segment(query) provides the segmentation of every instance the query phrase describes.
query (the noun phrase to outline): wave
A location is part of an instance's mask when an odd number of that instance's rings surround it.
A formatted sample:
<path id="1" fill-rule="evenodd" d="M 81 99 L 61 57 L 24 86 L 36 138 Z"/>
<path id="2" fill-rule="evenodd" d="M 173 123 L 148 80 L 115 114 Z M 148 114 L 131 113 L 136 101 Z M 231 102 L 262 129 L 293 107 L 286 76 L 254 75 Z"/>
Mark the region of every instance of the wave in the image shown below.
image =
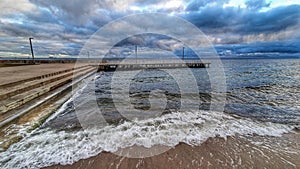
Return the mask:
<path id="1" fill-rule="evenodd" d="M 7 151 L 0 153 L 0 168 L 39 168 L 59 164 L 65 165 L 74 163 L 79 160 L 94 156 L 104 151 L 111 152 L 115 152 L 122 148 L 134 146 L 142 146 L 148 148 L 158 145 L 163 145 L 173 147 L 182 142 L 191 145 L 199 145 L 211 137 L 222 137 L 226 139 L 227 136 L 233 136 L 237 134 L 246 135 L 255 134 L 265 136 L 280 136 L 284 133 L 288 133 L 295 128 L 293 126 L 268 122 L 262 122 L 256 121 L 246 118 L 235 117 L 221 112 L 200 111 L 194 112 L 177 112 L 150 119 L 144 120 L 126 121 L 118 125 L 110 125 L 99 128 L 92 128 L 76 131 L 60 131 L 47 128 L 36 130 L 27 137 L 10 147 Z"/>

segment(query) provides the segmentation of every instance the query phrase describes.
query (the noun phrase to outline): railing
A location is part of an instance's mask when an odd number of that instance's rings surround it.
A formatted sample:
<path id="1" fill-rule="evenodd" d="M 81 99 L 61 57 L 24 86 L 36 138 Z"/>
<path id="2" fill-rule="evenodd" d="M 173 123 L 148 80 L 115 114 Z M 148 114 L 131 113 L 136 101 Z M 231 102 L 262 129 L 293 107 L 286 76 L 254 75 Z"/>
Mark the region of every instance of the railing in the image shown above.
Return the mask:
<path id="1" fill-rule="evenodd" d="M 163 68 L 161 69 L 180 68 L 209 68 L 210 64 L 211 63 L 204 63 L 198 60 L 190 60 L 186 61 L 178 60 L 155 60 L 151 59 L 153 60 L 140 60 L 136 61 L 132 60 L 126 61 L 119 61 L 101 62 L 98 66 L 98 71 L 106 71 L 125 70 L 129 70 L 144 69 Z"/>

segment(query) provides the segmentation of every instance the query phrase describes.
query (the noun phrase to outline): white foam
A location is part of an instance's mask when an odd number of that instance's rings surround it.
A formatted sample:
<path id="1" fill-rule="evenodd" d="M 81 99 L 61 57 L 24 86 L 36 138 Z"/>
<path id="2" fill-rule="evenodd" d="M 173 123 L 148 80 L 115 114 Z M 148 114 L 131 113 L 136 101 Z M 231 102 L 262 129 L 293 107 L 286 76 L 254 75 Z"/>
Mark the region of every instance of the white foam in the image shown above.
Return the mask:
<path id="1" fill-rule="evenodd" d="M 239 118 L 239 119 L 223 113 L 217 112 L 197 111 L 199 112 L 180 112 L 169 114 L 156 118 L 139 121 L 125 122 L 117 126 L 108 126 L 98 129 L 95 128 L 78 131 L 52 131 L 49 129 L 36 130 L 32 135 L 27 137 L 10 147 L 6 152 L 0 153 L 0 168 L 38 168 L 58 164 L 71 164 L 76 161 L 96 155 L 103 151 L 115 152 L 120 148 L 125 148 L 133 145 L 137 145 L 147 147 L 151 147 L 155 145 L 161 145 L 174 146 L 181 142 L 193 145 L 198 145 L 202 143 L 210 137 L 220 136 L 221 137 L 231 136 L 237 134 L 251 134 L 255 133 L 259 135 L 275 136 L 279 136 L 292 130 L 292 126 L 267 122 L 257 122 L 250 119 Z"/>

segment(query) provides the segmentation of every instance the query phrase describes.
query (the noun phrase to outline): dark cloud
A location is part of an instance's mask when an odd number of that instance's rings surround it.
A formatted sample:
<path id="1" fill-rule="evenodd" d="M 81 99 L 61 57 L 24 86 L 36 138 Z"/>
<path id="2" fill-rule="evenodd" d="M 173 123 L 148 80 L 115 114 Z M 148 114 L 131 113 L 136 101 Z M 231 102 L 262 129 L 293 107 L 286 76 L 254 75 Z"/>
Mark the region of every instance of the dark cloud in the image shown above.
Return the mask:
<path id="1" fill-rule="evenodd" d="M 120 47 L 121 46 L 131 46 L 138 45 L 139 47 L 156 48 L 168 51 L 172 51 L 178 48 L 180 48 L 182 47 L 182 43 L 178 40 L 172 38 L 165 35 L 146 33 L 148 34 L 136 35 L 123 40 L 122 41 L 115 45 L 116 46 Z"/>
<path id="2" fill-rule="evenodd" d="M 125 0 L 118 1 L 110 0 L 87 0 L 89 1 L 83 0 L 71 0 L 73 1 L 65 0 L 53 0 L 49 1 L 39 0 L 29 0 L 33 3 L 38 6 L 46 9 L 51 12 L 52 16 L 57 20 L 60 20 L 61 22 L 80 27 L 93 26 L 92 24 L 95 23 L 99 26 L 102 26 L 108 22 L 114 19 L 118 16 L 116 11 L 122 11 L 127 10 L 128 4 Z"/>
<path id="3" fill-rule="evenodd" d="M 250 9 L 257 10 L 265 7 L 269 7 L 271 3 L 272 2 L 268 3 L 264 0 L 247 0 L 245 3 L 247 7 L 248 8 Z"/>
<path id="4" fill-rule="evenodd" d="M 242 36 L 248 35 L 269 34 L 274 34 L 286 31 L 290 29 L 298 28 L 299 31 L 300 25 L 300 5 L 292 5 L 288 6 L 275 8 L 265 12 L 261 12 L 240 8 L 223 8 L 217 6 L 203 9 L 201 12 L 191 12 L 186 15 L 181 15 L 201 29 L 205 33 L 209 35 L 214 34 L 220 34 L 228 36 L 228 41 L 233 41 L 230 43 L 235 43 L 242 42 Z M 297 29 L 293 31 L 297 34 Z M 232 37 L 231 34 L 236 34 Z M 235 36 L 239 34 L 240 37 Z"/>
<path id="5" fill-rule="evenodd" d="M 31 0 L 32 3 L 37 5 L 37 6 L 45 8 L 49 10 L 55 18 L 66 22 L 70 22 L 75 25 L 85 25 L 89 21 L 88 17 L 95 14 L 97 8 L 99 7 L 97 2 L 93 1 L 89 0 L 90 1 L 74 0 L 71 1 L 59 0 L 46 1 L 42 0 Z"/>
<path id="6" fill-rule="evenodd" d="M 34 37 L 37 52 L 42 55 L 50 54 L 55 55 L 62 53 L 68 55 L 77 55 L 86 41 L 100 28 L 104 25 L 114 20 L 136 12 L 130 8 L 132 6 L 149 8 L 151 12 L 171 13 L 187 20 L 201 29 L 215 43 L 239 43 L 255 41 L 298 40 L 300 39 L 300 6 L 296 5 L 284 6 L 266 10 L 270 5 L 266 0 L 248 0 L 245 2 L 246 8 L 236 7 L 222 7 L 230 0 L 188 0 L 182 1 L 182 4 L 174 8 L 164 8 L 164 5 L 170 2 L 169 0 L 159 1 L 161 0 L 122 0 L 118 1 L 112 0 L 74 0 L 70 1 L 64 0 L 54 0 L 50 1 L 40 0 L 31 0 L 27 1 L 21 0 L 22 5 L 17 5 L 13 10 L 11 9 L 17 1 L 15 0 L 10 1 L 5 0 L 8 4 L 9 8 L 5 8 L 4 12 L 0 13 L 0 26 L 2 39 L 0 42 L 1 52 L 16 51 L 20 53 L 27 53 L 27 41 L 30 36 Z M 122 41 L 116 45 L 116 47 L 137 45 L 152 48 L 157 48 L 169 51 L 182 47 L 178 41 L 162 35 L 151 35 L 138 35 Z M 134 29 L 143 29 L 147 30 L 149 26 L 149 20 L 140 20 L 129 24 L 133 24 Z M 157 20 L 156 25 L 163 25 L 170 24 L 163 21 Z M 130 53 L 131 48 L 122 53 L 125 55 Z M 176 27 L 181 25 L 172 25 Z"/>
<path id="7" fill-rule="evenodd" d="M 300 6 L 298 5 L 293 5 L 291 6 L 283 7 L 279 7 L 271 10 L 267 12 L 257 13 L 258 12 L 250 13 L 252 12 L 245 14 L 245 15 L 240 22 L 242 23 L 239 30 L 241 32 L 244 34 L 259 33 L 266 33 L 276 32 L 284 30 L 288 28 L 299 24 L 300 16 Z"/>
<path id="8" fill-rule="evenodd" d="M 243 12 L 241 9 L 233 8 L 225 8 L 225 9 L 219 6 L 215 6 L 215 7 L 206 8 L 204 9 L 200 12 L 191 12 L 188 14 L 181 15 L 183 17 L 198 27 L 202 29 L 209 29 L 215 31 L 222 30 L 219 28 L 225 28 L 230 25 L 237 24 L 240 17 L 241 16 L 236 14 Z"/>

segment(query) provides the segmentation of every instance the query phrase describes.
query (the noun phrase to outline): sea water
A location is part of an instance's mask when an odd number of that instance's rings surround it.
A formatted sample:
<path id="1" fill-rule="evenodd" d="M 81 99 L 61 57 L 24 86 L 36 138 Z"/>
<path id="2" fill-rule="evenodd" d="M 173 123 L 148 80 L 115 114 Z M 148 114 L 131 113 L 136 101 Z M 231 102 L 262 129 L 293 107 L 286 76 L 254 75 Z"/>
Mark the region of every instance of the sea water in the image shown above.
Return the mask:
<path id="1" fill-rule="evenodd" d="M 211 102 L 215 100 L 223 100 L 211 95 L 215 92 L 206 69 L 189 69 L 190 75 L 197 85 L 197 92 L 182 93 L 181 87 L 171 74 L 179 76 L 184 86 L 191 86 L 191 80 L 182 73 L 185 69 L 174 69 L 164 70 L 153 69 L 118 72 L 118 77 L 124 80 L 112 81 L 117 72 L 98 72 L 93 81 L 89 81 L 85 87 L 79 91 L 55 113 L 39 128 L 27 134 L 20 142 L 16 143 L 4 152 L 0 153 L 0 168 L 37 168 L 59 164 L 71 164 L 79 160 L 96 155 L 104 151 L 115 152 L 122 148 L 134 146 L 140 146 L 150 148 L 156 145 L 163 145 L 173 147 L 182 142 L 191 145 L 199 145 L 211 137 L 224 137 L 238 135 L 248 136 L 252 134 L 264 136 L 274 136 L 279 137 L 283 134 L 293 131 L 300 124 L 300 59 L 223 59 L 222 63 L 226 78 L 226 92 L 221 94 L 225 97 L 225 103 L 222 107 L 224 111 L 214 111 Z M 80 117 L 90 116 L 89 108 L 94 107 L 93 100 L 97 102 L 97 109 L 105 121 L 90 121 L 95 124 L 84 128 Z M 116 86 L 122 87 L 124 81 L 130 81 L 128 93 L 118 93 Z M 182 109 L 182 95 L 188 95 L 185 100 L 191 107 Z M 130 100 L 117 99 L 123 94 L 127 94 Z M 76 107 L 82 104 L 86 108 L 76 112 Z M 128 101 L 134 110 L 128 109 Z M 78 103 L 74 103 L 78 98 L 82 100 Z M 151 108 L 157 106 L 157 111 Z M 161 110 L 160 105 L 165 105 Z M 132 73 L 136 75 L 131 78 Z"/>

